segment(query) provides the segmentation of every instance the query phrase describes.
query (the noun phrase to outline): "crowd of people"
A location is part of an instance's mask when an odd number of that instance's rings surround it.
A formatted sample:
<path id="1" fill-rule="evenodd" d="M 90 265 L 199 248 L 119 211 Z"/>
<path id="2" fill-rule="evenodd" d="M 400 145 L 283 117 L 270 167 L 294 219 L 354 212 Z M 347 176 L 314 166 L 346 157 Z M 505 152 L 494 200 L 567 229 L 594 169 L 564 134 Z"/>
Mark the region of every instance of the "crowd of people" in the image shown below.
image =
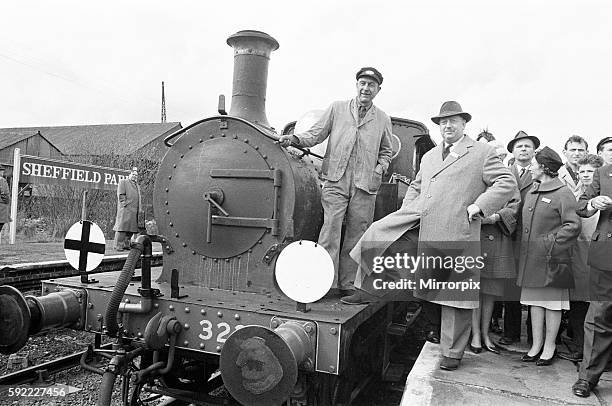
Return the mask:
<path id="1" fill-rule="evenodd" d="M 372 271 L 363 260 L 363 247 L 368 245 L 371 256 L 384 253 L 397 240 L 415 241 L 419 252 L 460 250 L 462 255 L 485 255 L 484 267 L 479 274 L 480 283 L 476 298 L 458 300 L 443 299 L 416 287 L 413 296 L 424 301 L 423 312 L 432 324 L 426 339 L 440 344 L 440 368 L 449 372 L 458 368 L 466 348 L 477 354 L 485 350 L 496 353 L 521 339 L 522 309 L 528 307 L 527 332 L 530 348 L 521 358 L 522 362 L 545 366 L 551 365 L 557 355 L 556 349 L 563 312 L 568 316 L 568 350 L 558 356 L 581 363 L 578 380 L 572 388 L 574 395 L 586 397 L 597 383 L 612 353 L 612 157 L 612 136 L 598 141 L 595 154 L 590 154 L 587 141 L 575 135 L 568 138 L 562 151 L 566 163 L 551 147 L 541 146 L 538 138 L 520 130 L 505 147 L 486 130 L 475 140 L 463 132 L 471 117 L 456 101 L 446 101 L 432 121 L 439 127 L 443 141 L 423 156 L 419 171 L 410 184 L 401 209 L 372 224 L 375 196 L 391 156 L 391 124 L 388 116 L 372 104 L 384 79 L 378 70 L 369 67 L 358 70 L 356 77 L 357 98 L 331 104 L 320 120 L 305 133 L 281 136 L 280 145 L 312 146 L 329 139 L 322 167 L 324 222 L 318 241 L 333 257 L 338 286 L 345 304 L 362 304 L 382 299 L 371 285 Z M 495 343 L 489 335 L 492 319 L 503 336 Z M 345 238 L 340 249 L 342 219 L 346 222 Z M 497 322 L 500 314 L 503 318 L 503 329 Z"/>

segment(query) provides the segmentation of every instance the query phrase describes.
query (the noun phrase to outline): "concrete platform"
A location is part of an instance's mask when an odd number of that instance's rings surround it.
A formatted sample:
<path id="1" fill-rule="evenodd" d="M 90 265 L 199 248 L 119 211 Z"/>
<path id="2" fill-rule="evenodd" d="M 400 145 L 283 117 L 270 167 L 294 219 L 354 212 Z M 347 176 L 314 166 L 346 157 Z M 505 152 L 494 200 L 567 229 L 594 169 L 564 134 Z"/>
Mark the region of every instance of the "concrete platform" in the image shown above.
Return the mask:
<path id="1" fill-rule="evenodd" d="M 557 358 L 551 367 L 538 367 L 531 363 L 520 362 L 521 352 L 507 351 L 499 355 L 487 352 L 476 355 L 467 350 L 457 371 L 448 372 L 439 369 L 440 354 L 438 346 L 427 341 L 408 377 L 400 406 L 425 405 L 554 405 L 612 405 L 612 374 L 605 372 L 598 386 L 588 399 L 574 396 L 570 388 L 577 378 L 576 366 L 571 362 Z"/>

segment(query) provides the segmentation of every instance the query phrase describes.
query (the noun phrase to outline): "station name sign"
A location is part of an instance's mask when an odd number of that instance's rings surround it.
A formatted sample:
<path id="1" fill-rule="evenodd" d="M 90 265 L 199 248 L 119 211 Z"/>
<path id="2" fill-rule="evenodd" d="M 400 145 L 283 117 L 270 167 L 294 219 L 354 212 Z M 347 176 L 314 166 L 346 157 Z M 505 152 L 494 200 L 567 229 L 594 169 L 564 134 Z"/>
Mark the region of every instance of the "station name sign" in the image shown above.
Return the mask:
<path id="1" fill-rule="evenodd" d="M 126 170 L 83 164 L 25 155 L 21 155 L 20 170 L 19 178 L 21 182 L 35 184 L 46 184 L 70 186 L 77 188 L 95 189 L 116 190 L 119 180 L 125 178 L 129 175 L 130 171 Z"/>

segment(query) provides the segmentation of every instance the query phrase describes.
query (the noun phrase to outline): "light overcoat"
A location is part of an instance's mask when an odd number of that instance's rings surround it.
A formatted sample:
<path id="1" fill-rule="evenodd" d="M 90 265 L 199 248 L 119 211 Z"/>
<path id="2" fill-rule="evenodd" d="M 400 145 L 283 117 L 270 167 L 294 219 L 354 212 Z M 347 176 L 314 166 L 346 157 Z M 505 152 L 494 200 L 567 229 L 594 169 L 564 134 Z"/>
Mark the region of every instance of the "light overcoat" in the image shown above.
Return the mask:
<path id="1" fill-rule="evenodd" d="M 113 230 L 116 231 L 138 233 L 139 221 L 139 213 L 142 207 L 140 189 L 136 183 L 126 178 L 120 180 L 117 189 L 117 194 L 118 202 L 116 220 Z"/>
<path id="2" fill-rule="evenodd" d="M 579 179 L 576 183 L 567 169 L 567 164 L 561 167 L 558 172 L 558 176 L 559 180 L 567 186 L 574 195 L 577 200 L 582 194 L 583 192 L 582 182 Z"/>
<path id="3" fill-rule="evenodd" d="M 522 236 L 520 246 L 520 252 L 517 285 L 523 287 L 541 287 L 554 286 L 558 288 L 568 288 L 573 287 L 573 278 L 570 284 L 559 284 L 558 276 L 563 272 L 571 272 L 571 258 L 575 244 L 581 228 L 581 223 L 576 211 L 577 204 L 574 195 L 557 177 L 545 183 L 534 183 L 534 187 L 525 197 L 522 214 Z"/>
<path id="4" fill-rule="evenodd" d="M 479 218 L 468 222 L 467 207 L 474 203 L 481 209 L 483 216 L 488 217 L 501 209 L 511 200 L 517 188 L 516 179 L 498 156 L 494 148 L 465 136 L 462 140 L 458 141 L 446 159 L 442 159 L 443 145 L 439 145 L 426 153 L 422 160 L 420 170 L 409 187 L 403 201 L 403 208 L 416 201 L 421 213 L 419 239 L 419 252 L 426 250 L 430 242 L 441 245 L 442 254 L 445 246 L 451 247 L 455 255 L 460 249 L 464 256 L 476 258 L 481 255 L 480 241 L 481 223 Z M 421 291 L 417 283 L 415 294 L 417 297 L 452 307 L 469 309 L 478 307 L 478 300 L 439 300 L 434 291 Z"/>
<path id="5" fill-rule="evenodd" d="M 10 193 L 7 181 L 4 177 L 0 176 L 0 224 L 9 223 L 9 213 Z"/>

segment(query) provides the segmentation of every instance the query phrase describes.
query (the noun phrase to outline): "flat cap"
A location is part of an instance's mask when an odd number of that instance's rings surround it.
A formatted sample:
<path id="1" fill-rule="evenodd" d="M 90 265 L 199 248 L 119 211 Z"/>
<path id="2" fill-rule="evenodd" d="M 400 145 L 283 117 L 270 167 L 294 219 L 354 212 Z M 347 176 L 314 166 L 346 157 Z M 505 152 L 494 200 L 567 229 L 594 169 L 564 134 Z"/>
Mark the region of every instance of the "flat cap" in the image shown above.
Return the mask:
<path id="1" fill-rule="evenodd" d="M 604 144 L 606 144 L 610 142 L 612 142 L 612 137 L 605 137 L 599 141 L 597 145 L 596 150 L 598 152 L 603 149 Z"/>
<path id="2" fill-rule="evenodd" d="M 381 73 L 376 69 L 372 67 L 363 67 L 357 72 L 356 76 L 356 80 L 358 80 L 362 77 L 368 77 L 374 80 L 380 85 L 381 85 L 383 81 L 383 77 Z"/>

